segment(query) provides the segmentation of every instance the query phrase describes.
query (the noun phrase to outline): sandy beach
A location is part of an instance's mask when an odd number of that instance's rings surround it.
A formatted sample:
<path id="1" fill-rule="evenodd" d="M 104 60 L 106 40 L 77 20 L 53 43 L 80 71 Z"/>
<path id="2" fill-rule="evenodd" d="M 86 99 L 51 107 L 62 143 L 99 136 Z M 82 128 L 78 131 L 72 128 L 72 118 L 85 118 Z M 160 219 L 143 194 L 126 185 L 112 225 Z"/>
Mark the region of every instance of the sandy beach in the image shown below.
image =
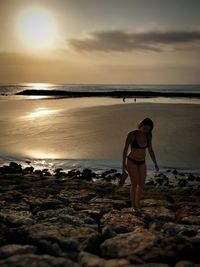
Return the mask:
<path id="1" fill-rule="evenodd" d="M 198 104 L 158 103 L 127 102 L 123 104 L 122 100 L 109 98 L 86 98 L 82 99 L 62 99 L 40 100 L 17 100 L 1 101 L 0 110 L 0 119 L 1 127 L 0 146 L 1 160 L 8 159 L 48 159 L 75 160 L 96 160 L 102 163 L 106 161 L 114 162 L 117 168 L 121 166 L 121 154 L 127 133 L 137 127 L 137 122 L 146 117 L 151 117 L 155 124 L 155 128 L 153 132 L 153 143 L 157 158 L 161 168 L 179 168 L 189 170 L 199 170 L 200 154 L 199 156 L 200 144 L 198 141 L 200 134 L 200 126 L 199 119 L 200 107 Z M 148 155 L 147 158 L 147 165 L 151 168 L 152 164 Z"/>

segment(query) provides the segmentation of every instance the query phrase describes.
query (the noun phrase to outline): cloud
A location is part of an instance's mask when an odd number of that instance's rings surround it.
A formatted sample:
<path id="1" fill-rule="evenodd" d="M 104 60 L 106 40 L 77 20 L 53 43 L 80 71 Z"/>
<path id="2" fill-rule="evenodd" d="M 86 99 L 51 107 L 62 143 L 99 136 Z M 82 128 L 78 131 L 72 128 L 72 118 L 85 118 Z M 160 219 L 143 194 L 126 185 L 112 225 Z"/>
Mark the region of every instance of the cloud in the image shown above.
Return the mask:
<path id="1" fill-rule="evenodd" d="M 83 39 L 70 39 L 69 44 L 72 48 L 78 51 L 90 51 L 113 52 L 126 52 L 134 50 L 148 50 L 158 52 L 160 52 L 171 49 L 174 50 L 179 50 L 188 49 L 188 45 L 191 49 L 199 47 L 200 35 L 200 31 L 160 31 L 138 32 L 129 32 L 117 30 L 112 31 L 101 31 L 91 32 L 87 38 Z"/>

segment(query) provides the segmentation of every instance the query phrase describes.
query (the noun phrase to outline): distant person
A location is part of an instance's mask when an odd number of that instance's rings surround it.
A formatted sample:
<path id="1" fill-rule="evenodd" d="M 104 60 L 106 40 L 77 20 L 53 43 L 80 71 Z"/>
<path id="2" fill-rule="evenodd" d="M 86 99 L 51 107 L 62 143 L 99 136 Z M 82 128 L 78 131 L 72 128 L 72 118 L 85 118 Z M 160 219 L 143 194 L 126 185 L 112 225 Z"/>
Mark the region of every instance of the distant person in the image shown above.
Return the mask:
<path id="1" fill-rule="evenodd" d="M 138 214 L 140 213 L 141 209 L 140 205 L 140 201 L 145 183 L 146 175 L 146 162 L 145 164 L 146 149 L 147 147 L 151 158 L 154 163 L 155 169 L 158 173 L 159 169 L 156 159 L 152 146 L 152 131 L 154 126 L 153 122 L 150 118 L 146 118 L 138 124 L 138 129 L 132 131 L 128 133 L 126 140 L 125 145 L 123 152 L 123 157 L 122 178 L 120 182 L 121 187 L 129 173 L 131 184 L 131 189 L 130 194 L 132 203 L 133 213 Z M 128 149 L 130 145 L 131 150 L 128 156 L 127 155 Z"/>
<path id="2" fill-rule="evenodd" d="M 136 102 L 136 98 L 134 98 L 135 103 Z"/>
<path id="3" fill-rule="evenodd" d="M 123 102 L 125 102 L 125 97 L 123 97 Z"/>

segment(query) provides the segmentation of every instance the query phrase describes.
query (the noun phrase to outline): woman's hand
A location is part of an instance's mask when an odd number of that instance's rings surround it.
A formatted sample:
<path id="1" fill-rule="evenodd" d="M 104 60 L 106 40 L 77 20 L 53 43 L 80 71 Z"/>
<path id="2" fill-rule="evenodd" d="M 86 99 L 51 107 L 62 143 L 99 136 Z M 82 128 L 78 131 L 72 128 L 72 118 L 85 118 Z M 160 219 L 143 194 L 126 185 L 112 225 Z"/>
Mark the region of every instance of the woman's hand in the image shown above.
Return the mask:
<path id="1" fill-rule="evenodd" d="M 122 173 L 127 172 L 128 172 L 127 167 L 127 163 L 125 163 L 124 167 L 122 169 Z"/>
<path id="2" fill-rule="evenodd" d="M 122 172 L 118 185 L 120 186 L 120 187 L 124 185 L 125 181 L 128 176 L 128 173 L 125 171 Z"/>

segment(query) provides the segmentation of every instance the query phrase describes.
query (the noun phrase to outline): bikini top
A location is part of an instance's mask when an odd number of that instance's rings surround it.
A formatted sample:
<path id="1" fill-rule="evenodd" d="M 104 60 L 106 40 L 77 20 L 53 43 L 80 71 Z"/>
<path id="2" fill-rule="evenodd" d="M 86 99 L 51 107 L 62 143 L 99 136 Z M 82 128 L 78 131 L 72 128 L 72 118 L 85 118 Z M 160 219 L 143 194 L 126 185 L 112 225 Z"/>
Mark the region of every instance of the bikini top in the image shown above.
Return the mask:
<path id="1" fill-rule="evenodd" d="M 135 136 L 135 137 L 131 145 L 132 148 L 143 149 L 147 148 L 149 145 L 149 138 L 147 138 L 147 144 L 143 147 L 142 147 L 138 144 L 137 137 L 137 132 Z"/>

